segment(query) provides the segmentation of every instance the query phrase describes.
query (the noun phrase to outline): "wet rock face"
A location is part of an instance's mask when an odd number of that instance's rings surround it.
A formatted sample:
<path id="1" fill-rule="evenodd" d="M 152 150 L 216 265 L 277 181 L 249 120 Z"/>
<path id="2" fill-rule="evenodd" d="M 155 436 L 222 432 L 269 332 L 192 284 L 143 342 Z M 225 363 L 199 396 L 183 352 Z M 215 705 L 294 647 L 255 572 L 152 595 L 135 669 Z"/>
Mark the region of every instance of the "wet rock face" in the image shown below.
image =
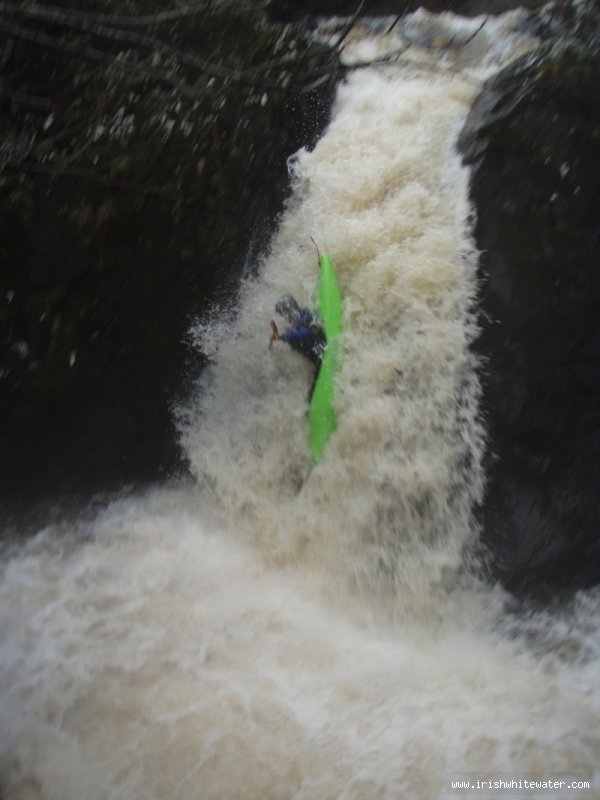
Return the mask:
<path id="1" fill-rule="evenodd" d="M 477 346 L 483 358 L 484 414 L 489 433 L 488 484 L 481 517 L 492 573 L 517 594 L 579 587 L 600 581 L 600 330 L 598 323 L 600 308 L 600 112 L 596 94 L 600 81 L 600 56 L 574 40 L 548 43 L 535 54 L 512 65 L 488 82 L 474 106 L 459 139 L 465 161 L 473 167 L 471 192 L 477 214 L 476 239 L 480 251 L 481 309 L 482 333 Z"/>
<path id="2" fill-rule="evenodd" d="M 191 321 L 218 288 L 222 295 L 234 294 L 249 248 L 255 253 L 268 242 L 288 189 L 286 158 L 301 146 L 312 146 L 325 124 L 337 76 L 335 54 L 311 41 L 305 28 L 270 22 L 262 10 L 215 2 L 194 16 L 161 2 L 99 0 L 89 6 L 103 17 L 82 13 L 77 2 L 62 4 L 58 17 L 30 16 L 48 11 L 46 5 L 14 11 L 0 10 L 0 29 L 11 31 L 0 44 L 1 113 L 0 131 L 0 505 L 19 499 L 27 502 L 58 494 L 117 488 L 124 484 L 156 480 L 185 469 L 173 422 L 172 405 L 187 376 L 196 375 L 199 365 L 183 342 Z M 113 16 L 131 14 L 127 25 Z"/>

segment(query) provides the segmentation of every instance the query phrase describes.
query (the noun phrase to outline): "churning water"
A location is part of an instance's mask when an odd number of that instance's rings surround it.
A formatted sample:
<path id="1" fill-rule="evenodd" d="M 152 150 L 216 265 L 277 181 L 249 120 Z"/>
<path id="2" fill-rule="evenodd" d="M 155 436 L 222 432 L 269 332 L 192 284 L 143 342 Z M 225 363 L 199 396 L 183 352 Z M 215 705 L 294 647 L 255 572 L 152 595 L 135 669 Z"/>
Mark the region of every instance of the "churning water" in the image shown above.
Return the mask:
<path id="1" fill-rule="evenodd" d="M 477 580 L 477 532 L 471 511 L 484 491 L 481 458 L 486 436 L 478 417 L 479 388 L 469 344 L 477 331 L 472 305 L 477 292 L 467 174 L 454 150 L 456 136 L 483 77 L 530 45 L 509 30 L 518 14 L 482 24 L 418 14 L 389 31 L 390 21 L 363 32 L 348 43 L 348 59 L 372 60 L 412 44 L 395 64 L 356 69 L 340 89 L 330 127 L 313 152 L 300 152 L 289 163 L 294 192 L 267 257 L 243 287 L 235 314 L 216 313 L 192 332 L 212 362 L 187 409 L 181 410 L 182 439 L 198 481 L 194 485 L 114 502 L 91 520 L 63 520 L 7 554 L 0 586 L 0 792 L 2 799 L 123 800 L 143 798 L 301 800 L 444 797 L 448 772 L 523 773 L 594 771 L 600 754 L 599 597 L 583 593 L 561 611 L 511 617 L 501 591 Z M 305 304 L 314 302 L 317 268 L 311 235 L 333 259 L 344 296 L 343 356 L 336 397 L 339 424 L 320 465 L 311 470 L 305 414 L 312 367 L 281 343 L 266 349 L 275 299 L 289 291 Z"/>

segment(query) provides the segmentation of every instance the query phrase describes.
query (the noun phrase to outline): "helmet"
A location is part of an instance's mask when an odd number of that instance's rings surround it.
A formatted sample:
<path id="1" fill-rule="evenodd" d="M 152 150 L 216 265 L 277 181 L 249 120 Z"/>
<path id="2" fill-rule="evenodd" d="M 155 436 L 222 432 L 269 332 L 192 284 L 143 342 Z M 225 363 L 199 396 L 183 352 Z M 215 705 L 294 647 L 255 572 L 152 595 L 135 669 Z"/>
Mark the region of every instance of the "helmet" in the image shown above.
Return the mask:
<path id="1" fill-rule="evenodd" d="M 292 295 L 288 294 L 280 298 L 275 305 L 275 312 L 281 315 L 290 314 L 294 316 L 300 313 L 300 309 L 295 299 Z"/>

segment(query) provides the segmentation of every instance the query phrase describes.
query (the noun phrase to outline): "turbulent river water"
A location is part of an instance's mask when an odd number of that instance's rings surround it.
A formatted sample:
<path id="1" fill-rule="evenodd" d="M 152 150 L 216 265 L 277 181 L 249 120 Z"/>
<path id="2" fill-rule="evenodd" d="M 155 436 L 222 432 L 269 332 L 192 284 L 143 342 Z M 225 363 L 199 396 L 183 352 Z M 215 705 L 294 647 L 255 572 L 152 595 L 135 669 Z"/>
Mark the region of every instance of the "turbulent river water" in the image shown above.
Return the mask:
<path id="1" fill-rule="evenodd" d="M 354 70 L 340 88 L 330 126 L 312 153 L 301 151 L 289 162 L 294 191 L 266 258 L 249 271 L 235 309 L 217 310 L 191 333 L 211 362 L 187 406 L 176 411 L 196 482 L 111 502 L 92 516 L 66 515 L 5 553 L 0 589 L 0 796 L 19 799 L 264 798 L 425 798 L 453 796 L 448 776 L 593 774 L 600 757 L 599 596 L 585 592 L 555 610 L 515 612 L 500 589 L 482 582 L 474 506 L 482 498 L 485 431 L 479 416 L 479 383 L 469 345 L 475 335 L 476 263 L 467 173 L 455 150 L 456 137 L 483 79 L 532 45 L 525 35 L 514 33 L 519 12 L 483 23 L 417 14 L 392 28 L 385 20 L 356 32 L 346 51 L 349 60 L 373 60 L 411 45 L 396 62 Z M 317 271 L 312 236 L 336 265 L 344 300 L 344 328 L 336 399 L 339 424 L 320 465 L 311 470 L 305 411 L 312 366 L 280 342 L 268 351 L 269 323 L 277 297 L 291 291 L 303 305 L 314 303 Z"/>

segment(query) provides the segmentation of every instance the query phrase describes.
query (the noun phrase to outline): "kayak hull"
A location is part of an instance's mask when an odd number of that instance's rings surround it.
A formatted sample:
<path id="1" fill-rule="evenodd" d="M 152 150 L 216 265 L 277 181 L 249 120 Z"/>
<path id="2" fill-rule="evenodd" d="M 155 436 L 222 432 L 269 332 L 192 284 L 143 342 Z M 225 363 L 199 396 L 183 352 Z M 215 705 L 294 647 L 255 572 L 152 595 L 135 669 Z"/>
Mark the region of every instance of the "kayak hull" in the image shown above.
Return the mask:
<path id="1" fill-rule="evenodd" d="M 311 399 L 308 412 L 309 428 L 309 443 L 315 465 L 321 460 L 327 443 L 336 426 L 334 402 L 335 376 L 339 368 L 339 336 L 341 331 L 342 313 L 341 295 L 336 274 L 328 256 L 324 254 L 320 258 L 320 269 L 318 299 L 318 311 L 323 323 L 327 345 Z"/>

